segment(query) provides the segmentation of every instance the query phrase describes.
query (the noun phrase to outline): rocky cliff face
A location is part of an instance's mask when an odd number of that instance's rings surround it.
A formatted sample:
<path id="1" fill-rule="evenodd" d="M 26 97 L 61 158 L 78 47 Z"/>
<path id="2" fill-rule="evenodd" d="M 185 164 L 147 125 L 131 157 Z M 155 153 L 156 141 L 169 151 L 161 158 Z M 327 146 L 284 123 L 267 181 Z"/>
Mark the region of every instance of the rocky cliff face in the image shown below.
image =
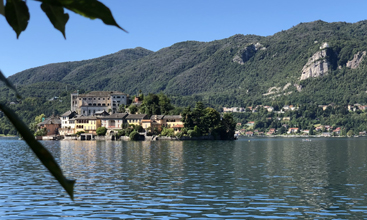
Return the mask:
<path id="1" fill-rule="evenodd" d="M 242 65 L 243 64 L 256 54 L 257 51 L 260 50 L 265 50 L 266 48 L 262 45 L 259 43 L 254 44 L 256 45 L 252 44 L 247 46 L 243 49 L 239 51 L 237 55 L 234 56 L 233 61 L 234 62 L 238 63 Z"/>
<path id="2" fill-rule="evenodd" d="M 362 51 L 364 52 L 359 52 L 356 54 L 354 56 L 353 60 L 347 62 L 346 67 L 353 69 L 354 69 L 358 68 L 360 64 L 363 60 L 366 54 L 366 51 Z"/>
<path id="3" fill-rule="evenodd" d="M 311 57 L 303 68 L 302 71 L 301 79 L 299 80 L 304 80 L 311 77 L 319 77 L 325 75 L 327 75 L 329 68 L 330 64 L 327 60 L 326 58 L 327 54 L 327 50 L 323 48 L 323 50 L 317 52 Z"/>

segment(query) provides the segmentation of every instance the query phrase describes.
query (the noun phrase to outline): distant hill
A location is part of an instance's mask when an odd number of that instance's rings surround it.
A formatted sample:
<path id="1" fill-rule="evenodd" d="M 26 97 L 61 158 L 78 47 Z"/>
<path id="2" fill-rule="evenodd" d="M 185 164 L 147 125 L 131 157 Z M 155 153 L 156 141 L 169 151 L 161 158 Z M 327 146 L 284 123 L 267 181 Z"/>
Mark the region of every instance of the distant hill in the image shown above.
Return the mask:
<path id="1" fill-rule="evenodd" d="M 315 102 L 320 104 L 335 103 L 367 103 L 366 66 L 364 55 L 367 50 L 367 21 L 352 23 L 339 22 L 335 23 L 329 23 L 321 21 L 302 23 L 289 29 L 267 37 L 252 35 L 235 35 L 225 39 L 208 42 L 201 42 L 191 41 L 181 42 L 155 52 L 140 48 L 122 50 L 113 54 L 89 60 L 51 64 L 26 70 L 9 77 L 11 81 L 17 85 L 26 97 L 36 94 L 40 97 L 51 97 L 58 94 L 68 88 L 88 91 L 95 90 L 118 90 L 134 95 L 140 90 L 146 93 L 157 93 L 162 92 L 172 97 L 174 103 L 183 106 L 190 104 L 194 101 L 201 100 L 218 108 L 222 106 L 244 106 L 254 104 L 271 104 L 275 102 L 297 104 Z M 3 92 L 0 98 L 10 101 L 13 96 L 6 96 L 7 92 Z M 46 87 L 39 86 L 47 82 Z"/>

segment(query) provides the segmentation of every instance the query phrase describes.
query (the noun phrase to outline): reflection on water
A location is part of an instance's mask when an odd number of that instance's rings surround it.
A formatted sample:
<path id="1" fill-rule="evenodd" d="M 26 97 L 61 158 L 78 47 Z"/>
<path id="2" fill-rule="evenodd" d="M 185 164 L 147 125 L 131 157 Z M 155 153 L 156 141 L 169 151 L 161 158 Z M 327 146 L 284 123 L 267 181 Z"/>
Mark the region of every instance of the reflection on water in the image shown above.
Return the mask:
<path id="1" fill-rule="evenodd" d="M 303 142 L 299 139 L 264 138 L 260 139 L 253 138 L 234 141 L 168 141 L 146 142 L 47 141 L 43 142 L 54 155 L 68 177 L 77 179 L 75 202 L 71 202 L 57 182 L 53 180 L 23 142 L 13 139 L 0 139 L 0 219 L 62 219 L 70 217 L 74 219 L 247 219 L 255 218 L 270 219 L 359 219 L 367 217 L 366 180 L 367 175 L 365 138 L 351 139 L 334 138 L 330 139 L 314 139 L 310 142 Z"/>

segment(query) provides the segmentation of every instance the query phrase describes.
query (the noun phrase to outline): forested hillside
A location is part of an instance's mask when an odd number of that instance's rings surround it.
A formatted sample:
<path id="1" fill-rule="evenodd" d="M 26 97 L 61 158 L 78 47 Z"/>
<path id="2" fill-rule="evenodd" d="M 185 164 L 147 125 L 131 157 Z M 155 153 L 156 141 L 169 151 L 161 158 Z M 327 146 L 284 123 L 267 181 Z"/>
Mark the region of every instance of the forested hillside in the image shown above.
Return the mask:
<path id="1" fill-rule="evenodd" d="M 251 35 L 235 35 L 225 39 L 208 42 L 197 42 L 193 41 L 181 42 L 155 52 L 140 48 L 122 50 L 117 53 L 89 60 L 52 64 L 23 71 L 14 75 L 9 78 L 18 88 L 25 98 L 30 97 L 45 101 L 54 96 L 58 96 L 62 93 L 77 89 L 86 91 L 99 90 L 118 90 L 133 95 L 142 90 L 144 94 L 163 92 L 171 98 L 173 104 L 180 106 L 192 105 L 199 100 L 218 109 L 223 106 L 246 106 L 258 104 L 265 104 L 270 105 L 275 102 L 279 104 L 301 104 L 305 103 L 324 104 L 332 103 L 341 104 L 367 103 L 366 62 L 363 58 L 356 68 L 347 67 L 347 62 L 353 60 L 357 54 L 367 50 L 367 20 L 352 24 L 343 22 L 331 23 L 319 21 L 309 23 L 301 23 L 288 30 L 282 31 L 267 37 Z M 304 68 L 311 58 L 322 51 L 321 47 L 326 42 L 328 46 L 325 50 L 326 56 L 322 58 L 327 65 L 327 71 L 319 77 L 311 77 L 305 80 L 300 80 Z M 8 102 L 17 101 L 6 88 L 1 88 L 1 100 Z M 68 108 L 68 103 L 64 102 L 64 108 Z M 315 65 L 320 60 L 315 60 Z"/>

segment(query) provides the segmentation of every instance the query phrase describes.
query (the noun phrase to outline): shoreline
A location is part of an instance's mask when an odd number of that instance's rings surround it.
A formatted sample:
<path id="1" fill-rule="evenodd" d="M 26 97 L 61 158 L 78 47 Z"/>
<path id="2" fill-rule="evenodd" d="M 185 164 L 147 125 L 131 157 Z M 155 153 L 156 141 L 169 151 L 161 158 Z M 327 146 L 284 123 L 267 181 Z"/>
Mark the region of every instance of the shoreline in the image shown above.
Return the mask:
<path id="1" fill-rule="evenodd" d="M 238 137 L 258 137 L 256 138 L 262 137 L 266 137 L 277 138 L 275 137 L 290 138 L 300 137 L 303 138 L 354 138 L 363 137 L 367 137 L 367 136 L 350 136 L 352 137 L 344 136 L 331 136 L 313 135 L 254 135 L 250 136 L 244 135 L 238 135 Z"/>

